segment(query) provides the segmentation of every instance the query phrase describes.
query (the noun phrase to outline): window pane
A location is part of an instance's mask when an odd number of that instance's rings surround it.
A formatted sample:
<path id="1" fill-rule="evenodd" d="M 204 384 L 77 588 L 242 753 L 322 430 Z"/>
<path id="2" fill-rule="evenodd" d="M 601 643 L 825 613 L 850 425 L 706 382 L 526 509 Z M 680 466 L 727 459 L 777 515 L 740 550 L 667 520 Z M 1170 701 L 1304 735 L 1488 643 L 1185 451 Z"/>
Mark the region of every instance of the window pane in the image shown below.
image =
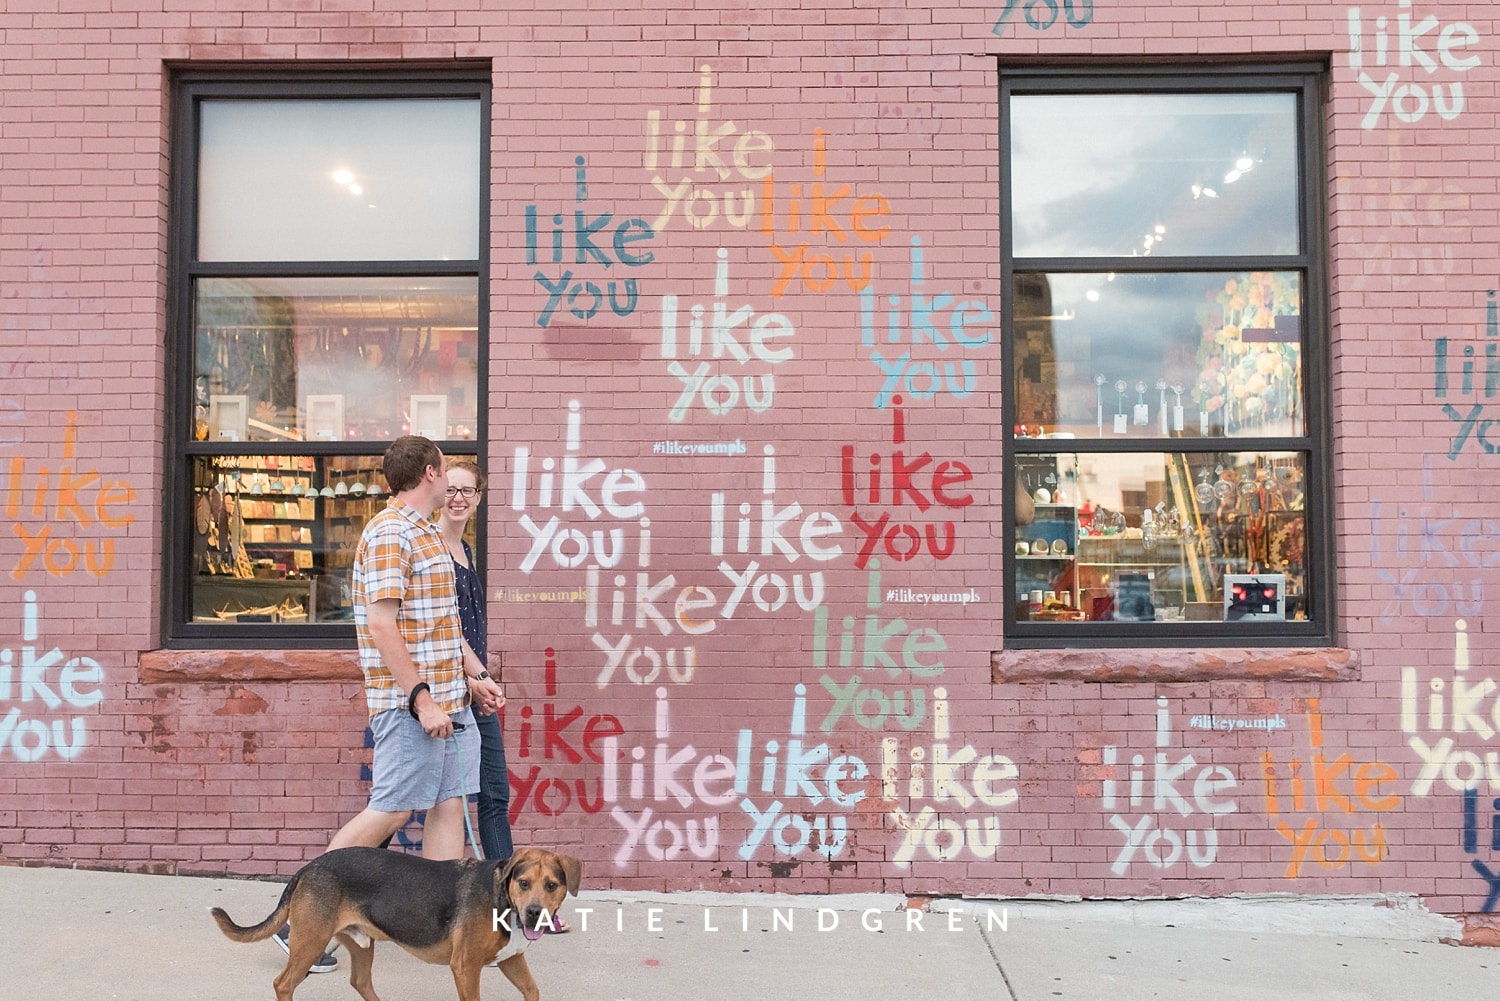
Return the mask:
<path id="1" fill-rule="evenodd" d="M 353 621 L 348 578 L 358 540 L 366 522 L 387 503 L 386 483 L 380 473 L 382 454 L 351 456 L 197 456 L 191 460 L 193 491 L 191 597 L 192 621 L 200 623 L 328 623 Z M 451 455 L 451 460 L 474 457 Z"/>
<path id="2" fill-rule="evenodd" d="M 1014 286 L 1014 387 L 1019 435 L 1058 434 L 1075 437 L 1300 436 L 1305 433 L 1306 411 L 1302 390 L 1302 297 L 1300 275 L 1289 272 L 1139 274 L 1017 274 Z"/>
<path id="3" fill-rule="evenodd" d="M 1017 488 L 1032 494 L 1032 516 L 1016 527 L 1014 571 L 1017 620 L 1068 623 L 1092 621 L 1280 622 L 1304 619 L 1311 589 L 1307 570 L 1303 495 L 1307 457 L 1299 452 L 1260 453 L 1173 453 L 1024 455 L 1017 458 Z M 1024 507 L 1018 505 L 1018 523 L 1023 521 Z"/>
<path id="4" fill-rule="evenodd" d="M 203 261 L 469 260 L 478 259 L 480 211 L 480 104 L 473 100 L 382 100 L 204 101 L 200 107 L 198 254 Z"/>
<path id="5" fill-rule="evenodd" d="M 1016 95 L 1010 101 L 1013 252 L 1016 257 L 1057 256 L 1144 256 L 1291 254 L 1298 253 L 1298 156 L 1295 94 L 1096 94 L 1092 95 Z"/>
<path id="6" fill-rule="evenodd" d="M 195 287 L 195 437 L 199 440 L 390 440 L 410 431 L 438 439 L 473 439 L 477 430 L 478 288 L 474 277 L 433 278 L 246 278 L 198 280 Z"/>

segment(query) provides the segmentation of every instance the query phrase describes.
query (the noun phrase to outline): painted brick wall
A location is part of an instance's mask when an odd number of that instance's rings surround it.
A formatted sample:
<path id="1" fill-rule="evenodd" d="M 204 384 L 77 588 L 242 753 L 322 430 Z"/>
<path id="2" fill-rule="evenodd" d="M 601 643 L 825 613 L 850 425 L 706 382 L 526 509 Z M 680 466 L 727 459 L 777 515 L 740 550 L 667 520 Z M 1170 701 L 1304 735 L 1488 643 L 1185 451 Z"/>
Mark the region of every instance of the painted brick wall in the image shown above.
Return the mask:
<path id="1" fill-rule="evenodd" d="M 981 894 L 1216 895 L 1234 892 L 1416 893 L 1445 913 L 1491 910 L 1499 641 L 1486 626 L 1497 556 L 1491 396 L 1435 372 L 1437 340 L 1484 359 L 1497 277 L 1496 24 L 1482 4 L 1057 3 L 1052 1 L 777 7 L 561 1 L 532 5 L 309 3 L 33 3 L 0 12 L 0 511 L 0 841 L 5 859 L 211 872 L 290 873 L 363 803 L 363 701 L 346 661 L 328 660 L 333 680 L 181 673 L 158 647 L 166 358 L 163 351 L 170 65 L 488 59 L 494 69 L 489 498 L 491 619 L 511 698 L 506 720 L 519 840 L 559 845 L 584 857 L 596 886 Z M 992 683 L 990 662 L 1002 639 L 997 61 L 1182 59 L 1290 55 L 1328 62 L 1327 177 L 1341 644 L 1360 665 L 1354 681 L 1197 672 L 1182 681 Z M 649 221 L 651 263 L 632 266 L 526 261 L 525 212 Z M 959 507 L 845 497 L 841 449 L 862 456 L 902 449 L 973 470 Z M 643 510 L 589 518 L 541 500 L 542 461 L 570 456 L 641 478 Z M 689 310 L 723 303 L 789 331 L 742 358 L 688 341 Z M 969 342 L 923 340 L 903 317 L 918 295 L 970 310 Z M 727 135 L 702 159 L 673 159 L 675 125 Z M 585 319 L 546 291 L 592 280 L 606 303 Z M 900 602 L 901 589 L 971 599 L 937 606 Z M 881 322 L 896 296 L 898 340 L 861 336 Z M 1272 729 L 1218 730 L 1212 718 L 1283 723 Z M 811 214 L 817 184 L 835 196 L 820 228 Z M 788 762 L 800 754 L 809 778 L 786 785 Z M 768 514 L 786 543 L 762 546 Z M 1101 665 L 1147 657 L 1111 650 Z"/>

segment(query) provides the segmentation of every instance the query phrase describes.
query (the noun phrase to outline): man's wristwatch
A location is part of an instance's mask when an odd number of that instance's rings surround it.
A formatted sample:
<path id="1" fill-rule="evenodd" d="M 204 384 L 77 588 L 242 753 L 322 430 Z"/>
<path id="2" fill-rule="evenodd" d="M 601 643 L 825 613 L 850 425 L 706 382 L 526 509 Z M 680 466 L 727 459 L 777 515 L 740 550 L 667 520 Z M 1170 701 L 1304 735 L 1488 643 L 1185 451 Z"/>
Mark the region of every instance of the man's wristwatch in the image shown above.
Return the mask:
<path id="1" fill-rule="evenodd" d="M 420 719 L 415 704 L 415 699 L 421 692 L 426 691 L 431 695 L 431 690 L 429 684 L 425 682 L 420 682 L 411 689 L 408 698 L 408 711 L 413 719 Z"/>
<path id="2" fill-rule="evenodd" d="M 482 669 L 480 673 L 471 677 L 471 680 L 476 681 L 485 680 L 490 677 L 487 671 Z"/>

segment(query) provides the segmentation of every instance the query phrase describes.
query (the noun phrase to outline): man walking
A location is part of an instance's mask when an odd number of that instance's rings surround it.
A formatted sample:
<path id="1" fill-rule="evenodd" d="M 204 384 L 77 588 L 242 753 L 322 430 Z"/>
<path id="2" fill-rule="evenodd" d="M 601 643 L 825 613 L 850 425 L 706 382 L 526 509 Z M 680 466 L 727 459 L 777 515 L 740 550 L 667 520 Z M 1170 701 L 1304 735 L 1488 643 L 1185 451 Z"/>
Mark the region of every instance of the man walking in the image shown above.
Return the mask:
<path id="1" fill-rule="evenodd" d="M 404 826 L 413 811 L 425 810 L 422 855 L 442 861 L 462 856 L 467 795 L 478 790 L 479 736 L 470 707 L 471 695 L 482 711 L 494 711 L 502 700 L 501 690 L 463 639 L 453 563 L 437 524 L 427 517 L 444 502 L 447 483 L 445 458 L 434 442 L 419 436 L 405 436 L 394 441 L 384 455 L 383 473 L 393 496 L 362 532 L 352 572 L 352 591 L 361 667 L 374 743 L 370 804 L 340 829 L 329 844 L 329 850 L 352 846 L 379 846 Z M 331 956 L 324 956 L 313 969 L 320 973 L 337 967 Z M 286 927 L 274 937 L 287 950 Z"/>

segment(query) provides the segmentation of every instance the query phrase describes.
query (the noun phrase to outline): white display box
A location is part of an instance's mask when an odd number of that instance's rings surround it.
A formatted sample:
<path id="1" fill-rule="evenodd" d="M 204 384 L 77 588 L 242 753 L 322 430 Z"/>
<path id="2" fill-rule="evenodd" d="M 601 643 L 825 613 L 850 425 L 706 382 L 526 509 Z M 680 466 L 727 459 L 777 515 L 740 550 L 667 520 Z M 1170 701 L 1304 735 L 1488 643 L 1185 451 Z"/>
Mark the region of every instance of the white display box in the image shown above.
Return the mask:
<path id="1" fill-rule="evenodd" d="M 248 427 L 249 413 L 247 395 L 211 395 L 209 402 L 209 415 L 210 441 L 245 441 L 248 437 Z"/>
<path id="2" fill-rule="evenodd" d="M 423 436 L 435 441 L 443 440 L 448 437 L 447 424 L 448 396 L 444 395 L 412 395 L 409 400 L 410 428 L 412 434 Z"/>
<path id="3" fill-rule="evenodd" d="M 342 441 L 345 436 L 345 396 L 341 394 L 328 394 L 326 395 L 308 395 L 305 400 L 304 409 L 304 433 L 307 440 L 314 441 Z"/>

